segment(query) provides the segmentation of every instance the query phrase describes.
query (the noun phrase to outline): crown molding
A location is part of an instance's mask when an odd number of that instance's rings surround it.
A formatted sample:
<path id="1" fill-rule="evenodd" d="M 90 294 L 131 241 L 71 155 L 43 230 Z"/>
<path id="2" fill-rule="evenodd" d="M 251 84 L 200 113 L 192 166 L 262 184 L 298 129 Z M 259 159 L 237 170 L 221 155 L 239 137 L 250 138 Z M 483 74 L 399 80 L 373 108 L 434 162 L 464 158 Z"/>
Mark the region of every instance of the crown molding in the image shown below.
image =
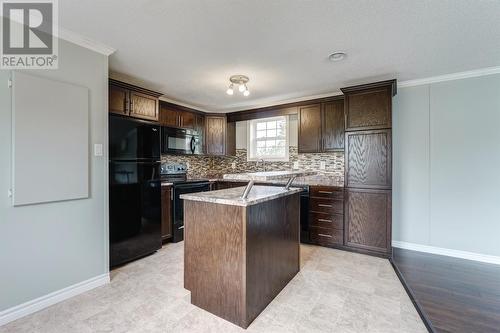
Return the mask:
<path id="1" fill-rule="evenodd" d="M 81 35 L 65 28 L 59 27 L 59 32 L 58 36 L 59 38 L 80 46 L 89 49 L 106 56 L 109 56 L 117 50 L 113 48 L 100 42 Z"/>
<path id="2" fill-rule="evenodd" d="M 495 74 L 500 74 L 500 65 L 495 67 L 489 67 L 480 69 L 461 72 L 431 77 L 419 79 L 398 82 L 397 86 L 400 88 L 416 86 L 435 83 L 448 81 L 469 78 L 477 77 Z"/>
<path id="3" fill-rule="evenodd" d="M 197 111 L 208 113 L 221 113 L 223 112 L 212 111 L 207 109 L 201 108 L 198 106 L 193 105 L 188 103 L 181 102 L 173 99 L 168 98 L 163 95 L 159 97 L 159 100 L 164 101 L 170 103 L 188 108 L 193 109 Z"/>

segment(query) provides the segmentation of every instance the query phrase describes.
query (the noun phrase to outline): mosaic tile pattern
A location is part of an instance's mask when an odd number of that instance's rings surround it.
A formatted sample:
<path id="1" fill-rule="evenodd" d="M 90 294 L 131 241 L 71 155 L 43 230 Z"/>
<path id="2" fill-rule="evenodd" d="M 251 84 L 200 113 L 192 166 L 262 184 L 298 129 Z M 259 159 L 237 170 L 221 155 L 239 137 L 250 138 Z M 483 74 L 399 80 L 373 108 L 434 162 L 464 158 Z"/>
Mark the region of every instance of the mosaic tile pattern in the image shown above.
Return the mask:
<path id="1" fill-rule="evenodd" d="M 250 172 L 264 171 L 268 171 L 291 170 L 294 162 L 298 162 L 300 170 L 313 170 L 326 175 L 343 180 L 344 176 L 344 152 L 324 153 L 318 153 L 298 154 L 298 147 L 289 147 L 289 162 L 265 162 L 263 166 L 262 162 L 247 161 L 247 149 L 238 149 L 235 156 L 229 156 L 225 157 L 219 156 L 190 156 L 164 155 L 161 160 L 176 163 L 186 163 L 188 166 L 188 177 L 204 177 L 229 173 Z M 325 170 L 320 170 L 320 165 L 321 161 L 325 161 Z M 236 168 L 231 168 L 234 161 Z"/>

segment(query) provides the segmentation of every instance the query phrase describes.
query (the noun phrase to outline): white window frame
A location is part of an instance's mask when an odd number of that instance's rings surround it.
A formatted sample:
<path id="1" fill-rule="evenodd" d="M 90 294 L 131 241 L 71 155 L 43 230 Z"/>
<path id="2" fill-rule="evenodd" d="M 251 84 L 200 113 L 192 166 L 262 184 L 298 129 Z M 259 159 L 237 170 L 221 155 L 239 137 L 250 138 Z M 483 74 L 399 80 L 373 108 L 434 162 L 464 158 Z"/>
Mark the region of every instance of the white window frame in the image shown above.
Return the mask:
<path id="1" fill-rule="evenodd" d="M 273 117 L 256 119 L 247 121 L 247 161 L 257 161 L 261 160 L 268 161 L 280 161 L 289 162 L 289 116 L 276 116 L 278 117 Z M 275 120 L 285 120 L 286 127 L 285 132 L 285 156 L 256 156 L 257 140 L 256 136 L 256 132 L 257 124 L 264 122 L 274 121 Z"/>

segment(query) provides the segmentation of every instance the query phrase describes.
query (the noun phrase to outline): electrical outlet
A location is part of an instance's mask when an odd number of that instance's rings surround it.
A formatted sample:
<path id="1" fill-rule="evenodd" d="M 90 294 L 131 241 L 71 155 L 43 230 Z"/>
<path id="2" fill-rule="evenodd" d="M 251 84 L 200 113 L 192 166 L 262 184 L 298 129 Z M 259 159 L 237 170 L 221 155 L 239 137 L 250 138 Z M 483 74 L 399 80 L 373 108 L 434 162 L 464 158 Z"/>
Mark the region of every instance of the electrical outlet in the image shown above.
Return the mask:
<path id="1" fill-rule="evenodd" d="M 232 162 L 231 165 L 232 169 L 236 169 L 236 162 Z"/>
<path id="2" fill-rule="evenodd" d="M 325 170 L 326 168 L 326 162 L 324 161 L 320 161 L 320 170 Z"/>
<path id="3" fill-rule="evenodd" d="M 299 169 L 299 162 L 297 161 L 293 163 L 293 169 Z"/>

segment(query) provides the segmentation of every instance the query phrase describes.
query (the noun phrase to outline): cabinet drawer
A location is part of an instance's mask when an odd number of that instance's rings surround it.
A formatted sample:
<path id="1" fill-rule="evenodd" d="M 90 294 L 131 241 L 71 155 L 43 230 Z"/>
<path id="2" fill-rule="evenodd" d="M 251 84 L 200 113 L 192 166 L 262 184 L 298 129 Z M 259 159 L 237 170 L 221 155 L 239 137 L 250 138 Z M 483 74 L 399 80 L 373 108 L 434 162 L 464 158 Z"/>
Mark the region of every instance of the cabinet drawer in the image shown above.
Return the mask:
<path id="1" fill-rule="evenodd" d="M 310 238 L 312 242 L 320 244 L 336 244 L 343 245 L 343 230 L 334 229 L 328 228 L 315 227 L 311 226 L 310 229 Z"/>
<path id="2" fill-rule="evenodd" d="M 343 200 L 334 200 L 326 198 L 310 198 L 310 206 L 309 204 L 310 211 L 322 213 L 333 214 L 343 214 Z"/>
<path id="3" fill-rule="evenodd" d="M 343 229 L 343 215 L 339 214 L 328 214 L 312 212 L 309 215 L 309 224 L 312 226 L 337 229 Z"/>
<path id="4" fill-rule="evenodd" d="M 310 189 L 310 197 L 327 198 L 338 200 L 343 200 L 344 198 L 344 194 L 343 189 L 335 188 L 337 187 L 321 186 L 311 186 Z"/>

